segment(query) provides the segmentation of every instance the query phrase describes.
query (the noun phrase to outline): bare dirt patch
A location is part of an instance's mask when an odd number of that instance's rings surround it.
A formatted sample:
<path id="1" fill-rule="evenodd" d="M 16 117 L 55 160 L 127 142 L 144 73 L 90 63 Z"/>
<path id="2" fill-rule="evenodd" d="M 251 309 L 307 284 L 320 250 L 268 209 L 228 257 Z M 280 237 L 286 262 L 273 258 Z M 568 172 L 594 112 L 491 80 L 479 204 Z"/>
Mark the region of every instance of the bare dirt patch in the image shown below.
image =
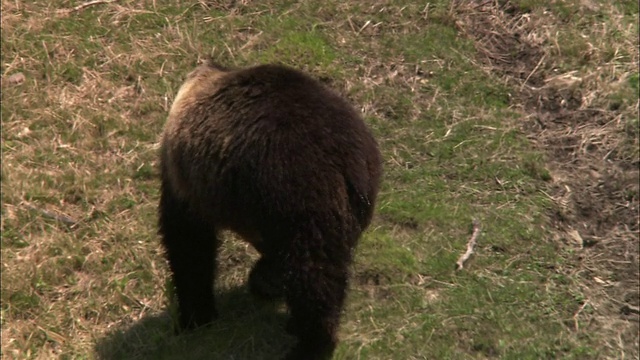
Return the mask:
<path id="1" fill-rule="evenodd" d="M 546 191 L 553 204 L 550 210 L 551 233 L 566 252 L 567 263 L 561 271 L 575 281 L 576 290 L 584 295 L 581 308 L 574 316 L 574 323 L 566 325 L 577 332 L 584 331 L 597 332 L 603 351 L 607 356 L 618 358 L 622 354 L 635 358 L 639 353 L 638 338 L 639 272 L 638 253 L 639 245 L 639 216 L 638 97 L 625 101 L 615 95 L 638 66 L 638 47 L 632 42 L 638 38 L 631 33 L 617 45 L 607 44 L 611 33 L 597 23 L 579 35 L 585 39 L 584 54 L 585 66 L 569 70 L 562 57 L 562 44 L 558 44 L 558 31 L 562 31 L 562 21 L 548 12 L 531 12 L 508 1 L 456 1 L 452 9 L 456 23 L 460 30 L 473 39 L 478 53 L 477 60 L 484 69 L 502 77 L 517 90 L 511 105 L 522 113 L 522 128 L 537 147 L 546 153 L 551 180 Z M 627 31 L 615 9 L 609 8 L 607 15 L 610 19 L 609 27 L 621 32 Z M 606 54 L 610 51 L 617 52 L 629 49 L 628 53 L 617 58 Z M 575 10 L 587 14 L 595 8 L 583 6 Z"/>

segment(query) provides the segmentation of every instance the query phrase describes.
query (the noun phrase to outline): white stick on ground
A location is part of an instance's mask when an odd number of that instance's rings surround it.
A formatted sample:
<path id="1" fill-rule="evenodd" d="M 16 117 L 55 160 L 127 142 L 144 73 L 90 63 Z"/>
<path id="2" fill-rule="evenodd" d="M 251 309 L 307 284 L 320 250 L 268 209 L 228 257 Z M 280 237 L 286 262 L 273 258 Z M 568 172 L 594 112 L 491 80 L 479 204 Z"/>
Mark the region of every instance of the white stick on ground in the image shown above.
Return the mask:
<path id="1" fill-rule="evenodd" d="M 467 244 L 467 249 L 465 253 L 460 257 L 456 263 L 456 270 L 460 270 L 463 269 L 464 264 L 470 257 L 473 253 L 477 240 L 477 238 L 480 232 L 480 224 L 478 220 L 474 218 L 473 223 L 473 233 L 470 239 Z"/>
<path id="2" fill-rule="evenodd" d="M 95 0 L 87 2 L 86 2 L 69 9 L 62 9 L 58 10 L 58 12 L 66 14 L 68 14 L 82 10 L 85 8 L 95 5 L 112 3 L 117 1 L 119 0 Z"/>
<path id="3" fill-rule="evenodd" d="M 72 218 L 65 215 L 60 215 L 55 213 L 35 206 L 25 201 L 23 204 L 27 208 L 34 211 L 41 213 L 44 217 L 56 220 L 70 227 L 72 227 L 78 224 L 78 221 Z"/>

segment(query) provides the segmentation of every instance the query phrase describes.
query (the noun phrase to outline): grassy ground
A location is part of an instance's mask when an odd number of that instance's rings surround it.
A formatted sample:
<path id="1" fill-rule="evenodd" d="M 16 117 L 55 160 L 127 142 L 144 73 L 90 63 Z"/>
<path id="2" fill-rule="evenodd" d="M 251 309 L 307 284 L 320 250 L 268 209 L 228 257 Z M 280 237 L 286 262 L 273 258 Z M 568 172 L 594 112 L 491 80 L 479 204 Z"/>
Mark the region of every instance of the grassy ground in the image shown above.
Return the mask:
<path id="1" fill-rule="evenodd" d="M 262 304 L 249 297 L 244 282 L 256 253 L 230 235 L 221 252 L 218 288 L 221 318 L 211 329 L 177 337 L 171 333 L 172 306 L 166 284 L 168 273 L 156 233 L 157 177 L 157 142 L 167 111 L 184 75 L 207 54 L 227 65 L 242 66 L 265 62 L 279 62 L 302 68 L 333 86 L 359 106 L 379 140 L 385 159 L 385 176 L 376 217 L 360 245 L 335 359 L 631 359 L 639 357 L 638 332 L 638 3 L 634 1 L 516 1 L 336 1 L 109 1 L 79 8 L 81 1 L 2 0 L 2 357 L 10 358 L 181 359 L 185 358 L 270 359 L 284 353 L 292 341 L 282 329 L 287 314 L 282 304 Z M 463 270 L 453 270 L 471 234 L 473 218 L 483 226 L 476 251 Z"/>

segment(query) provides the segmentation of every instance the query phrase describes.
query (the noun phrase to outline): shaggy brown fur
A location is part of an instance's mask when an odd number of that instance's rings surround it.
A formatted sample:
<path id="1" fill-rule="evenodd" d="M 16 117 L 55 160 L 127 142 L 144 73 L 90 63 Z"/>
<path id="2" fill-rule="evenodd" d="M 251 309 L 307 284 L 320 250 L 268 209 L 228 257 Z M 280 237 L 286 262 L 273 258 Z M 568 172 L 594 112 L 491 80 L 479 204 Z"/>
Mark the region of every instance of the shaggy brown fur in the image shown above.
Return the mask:
<path id="1" fill-rule="evenodd" d="M 216 318 L 213 289 L 218 230 L 229 229 L 236 232 L 253 245 L 262 255 L 252 270 L 249 280 L 250 289 L 255 294 L 272 298 L 284 295 L 291 315 L 288 328 L 298 339 L 298 345 L 288 354 L 287 359 L 330 359 L 337 341 L 336 333 L 343 304 L 353 250 L 361 233 L 370 224 L 381 175 L 381 159 L 377 144 L 359 115 L 348 102 L 315 80 L 298 71 L 278 65 L 265 65 L 237 70 L 229 70 L 206 63 L 193 70 L 181 88 L 170 111 L 162 142 L 161 159 L 162 187 L 159 211 L 159 223 L 178 296 L 181 327 L 188 328 L 204 325 Z"/>

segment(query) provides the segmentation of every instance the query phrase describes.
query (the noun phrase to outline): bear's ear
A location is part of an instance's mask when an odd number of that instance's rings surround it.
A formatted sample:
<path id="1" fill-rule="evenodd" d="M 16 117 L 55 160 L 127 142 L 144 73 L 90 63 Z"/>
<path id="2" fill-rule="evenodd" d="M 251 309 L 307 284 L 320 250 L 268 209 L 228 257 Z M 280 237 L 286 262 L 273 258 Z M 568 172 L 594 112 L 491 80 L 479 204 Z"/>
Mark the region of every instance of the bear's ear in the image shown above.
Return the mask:
<path id="1" fill-rule="evenodd" d="M 201 66 L 205 66 L 214 69 L 218 71 L 225 72 L 229 71 L 230 69 L 226 67 L 221 65 L 217 62 L 210 56 L 208 56 L 201 59 L 199 59 L 199 61 L 198 65 Z"/>

